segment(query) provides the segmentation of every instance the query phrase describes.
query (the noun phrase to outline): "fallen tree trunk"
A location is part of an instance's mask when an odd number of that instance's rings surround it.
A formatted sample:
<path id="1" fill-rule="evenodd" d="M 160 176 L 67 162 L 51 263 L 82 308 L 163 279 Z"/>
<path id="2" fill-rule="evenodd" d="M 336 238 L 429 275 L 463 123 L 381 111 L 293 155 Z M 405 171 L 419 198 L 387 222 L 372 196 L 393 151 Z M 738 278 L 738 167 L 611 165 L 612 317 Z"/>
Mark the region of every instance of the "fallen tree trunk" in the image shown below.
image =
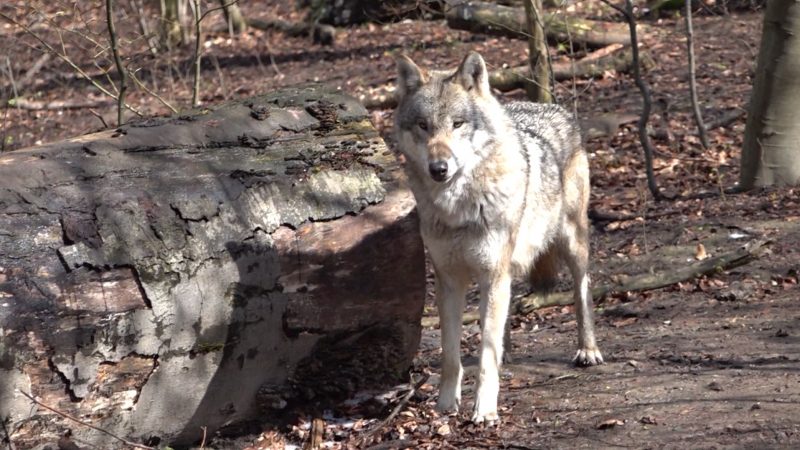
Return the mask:
<path id="1" fill-rule="evenodd" d="M 396 184 L 397 163 L 367 119 L 367 111 L 352 98 L 316 89 L 291 89 L 177 117 L 151 119 L 109 131 L 0 155 L 0 414 L 19 449 L 56 441 L 67 427 L 76 438 L 99 448 L 113 448 L 109 436 L 32 405 L 19 391 L 29 392 L 45 405 L 132 441 L 184 445 L 199 442 L 204 432 L 235 430 L 238 425 L 295 407 L 301 412 L 404 377 L 417 349 L 425 287 L 423 247 L 417 231 L 412 196 Z"/>
<path id="2" fill-rule="evenodd" d="M 308 37 L 312 38 L 314 42 L 323 45 L 331 45 L 335 42 L 336 29 L 332 26 L 323 24 L 302 22 L 293 23 L 278 19 L 265 20 L 259 19 L 247 19 L 247 25 L 251 27 L 265 31 L 278 31 L 292 37 Z"/>
<path id="3" fill-rule="evenodd" d="M 744 265 L 763 254 L 768 241 L 757 240 L 749 243 L 741 248 L 729 253 L 695 262 L 687 266 L 670 271 L 653 274 L 646 274 L 630 277 L 619 283 L 601 285 L 591 290 L 593 299 L 598 299 L 615 293 L 645 291 L 661 288 L 707 275 L 710 275 Z M 524 314 L 546 307 L 572 305 L 574 302 L 572 290 L 544 295 L 538 294 L 530 294 L 514 300 L 510 308 L 513 313 Z M 471 311 L 464 314 L 463 323 L 471 323 L 479 320 L 479 311 Z M 436 327 L 439 323 L 438 317 L 424 317 L 421 324 L 425 327 Z"/>
<path id="4" fill-rule="evenodd" d="M 573 78 L 588 78 L 601 76 L 607 72 L 627 72 L 632 67 L 631 48 L 616 45 L 600 50 L 574 62 L 565 61 L 553 62 L 552 67 L 553 78 L 558 81 L 568 80 Z M 530 66 L 517 67 L 497 70 L 490 73 L 490 85 L 497 90 L 505 92 L 524 87 L 530 82 Z M 645 68 L 654 66 L 651 57 L 647 56 L 642 58 Z"/>
<path id="5" fill-rule="evenodd" d="M 568 80 L 574 78 L 585 78 L 601 76 L 607 72 L 627 72 L 632 67 L 631 48 L 618 45 L 613 45 L 589 54 L 576 62 L 562 61 L 552 63 L 552 69 L 555 80 L 560 81 Z M 489 80 L 492 88 L 504 92 L 525 88 L 527 84 L 531 83 L 530 74 L 530 68 L 528 65 L 495 70 L 490 72 Z M 385 85 L 357 95 L 358 99 L 368 108 L 388 108 L 396 106 L 396 100 L 394 96 L 395 85 Z M 643 65 L 647 68 L 653 67 L 654 63 L 652 59 L 645 51 L 641 55 Z"/>
<path id="6" fill-rule="evenodd" d="M 504 6 L 488 2 L 451 0 L 445 8 L 445 13 L 448 26 L 455 29 L 528 40 L 529 32 L 527 28 L 524 8 Z M 617 23 L 588 20 L 559 14 L 545 14 L 543 18 L 545 32 L 549 40 L 559 42 L 572 42 L 580 46 L 595 47 L 603 47 L 614 44 L 630 45 L 630 36 L 626 25 Z"/>

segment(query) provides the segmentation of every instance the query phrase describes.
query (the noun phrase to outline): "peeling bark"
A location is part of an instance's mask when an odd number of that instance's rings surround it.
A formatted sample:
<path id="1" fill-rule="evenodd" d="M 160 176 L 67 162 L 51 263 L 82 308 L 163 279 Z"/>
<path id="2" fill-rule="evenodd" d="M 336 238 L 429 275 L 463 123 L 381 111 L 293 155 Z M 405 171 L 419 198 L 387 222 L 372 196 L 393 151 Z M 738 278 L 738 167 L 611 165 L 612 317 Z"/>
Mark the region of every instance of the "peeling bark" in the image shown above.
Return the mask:
<path id="1" fill-rule="evenodd" d="M 13 391 L 22 388 L 51 406 L 132 440 L 190 445 L 201 438 L 200 426 L 209 432 L 261 417 L 260 391 L 276 392 L 279 407 L 300 398 L 308 408 L 402 376 L 410 365 L 418 343 L 424 288 L 424 256 L 410 194 L 398 186 L 399 166 L 367 119 L 367 111 L 351 97 L 315 88 L 291 89 L 170 118 L 153 118 L 105 132 L 0 155 L 0 389 L 0 415 L 15 422 L 12 438 L 18 445 L 57 440 L 65 420 L 52 413 L 32 408 Z M 103 448 L 112 448 L 106 435 L 70 424 L 77 438 Z M 348 382 L 334 392 L 317 382 L 322 375 Z M 368 354 L 391 356 L 370 365 Z"/>

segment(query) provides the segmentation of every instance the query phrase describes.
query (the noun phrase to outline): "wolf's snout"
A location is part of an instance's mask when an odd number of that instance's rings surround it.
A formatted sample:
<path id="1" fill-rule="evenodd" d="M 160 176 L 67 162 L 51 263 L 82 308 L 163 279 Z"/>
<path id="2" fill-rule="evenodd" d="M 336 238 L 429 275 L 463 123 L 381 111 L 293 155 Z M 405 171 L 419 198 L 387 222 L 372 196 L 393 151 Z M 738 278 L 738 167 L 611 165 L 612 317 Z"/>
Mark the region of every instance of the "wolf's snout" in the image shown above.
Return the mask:
<path id="1" fill-rule="evenodd" d="M 440 161 L 434 161 L 429 164 L 429 171 L 431 176 L 435 181 L 440 182 L 444 181 L 447 177 L 448 169 L 448 165 L 446 161 Z"/>

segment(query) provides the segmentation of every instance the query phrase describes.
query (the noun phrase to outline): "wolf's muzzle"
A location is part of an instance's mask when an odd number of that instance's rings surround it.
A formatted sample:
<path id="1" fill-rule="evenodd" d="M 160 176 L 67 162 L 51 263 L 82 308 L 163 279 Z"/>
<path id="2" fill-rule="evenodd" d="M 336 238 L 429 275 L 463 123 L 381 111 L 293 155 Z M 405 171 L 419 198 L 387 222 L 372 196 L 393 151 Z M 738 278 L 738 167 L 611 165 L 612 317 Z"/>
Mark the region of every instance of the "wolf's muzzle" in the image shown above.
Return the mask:
<path id="1" fill-rule="evenodd" d="M 434 161 L 429 164 L 429 172 L 433 180 L 438 182 L 442 182 L 446 180 L 448 172 L 448 165 L 446 161 Z"/>

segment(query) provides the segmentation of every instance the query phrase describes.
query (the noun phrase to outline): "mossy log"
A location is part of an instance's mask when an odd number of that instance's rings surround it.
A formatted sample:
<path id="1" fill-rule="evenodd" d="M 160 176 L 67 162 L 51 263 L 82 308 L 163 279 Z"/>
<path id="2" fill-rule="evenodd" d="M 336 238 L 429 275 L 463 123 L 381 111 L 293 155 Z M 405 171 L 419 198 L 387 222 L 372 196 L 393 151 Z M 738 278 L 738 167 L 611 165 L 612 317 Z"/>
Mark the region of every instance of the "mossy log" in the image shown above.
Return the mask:
<path id="1" fill-rule="evenodd" d="M 296 407 L 309 408 L 403 378 L 418 346 L 425 285 L 424 256 L 410 194 L 397 186 L 398 163 L 367 119 L 367 111 L 351 97 L 315 88 L 290 89 L 175 117 L 150 119 L 113 130 L 0 155 L 0 415 L 18 449 L 55 441 L 68 428 L 75 438 L 99 448 L 116 448 L 110 437 L 32 405 L 19 391 L 30 393 L 43 403 L 128 439 L 149 444 L 189 444 L 215 432 Z"/>

